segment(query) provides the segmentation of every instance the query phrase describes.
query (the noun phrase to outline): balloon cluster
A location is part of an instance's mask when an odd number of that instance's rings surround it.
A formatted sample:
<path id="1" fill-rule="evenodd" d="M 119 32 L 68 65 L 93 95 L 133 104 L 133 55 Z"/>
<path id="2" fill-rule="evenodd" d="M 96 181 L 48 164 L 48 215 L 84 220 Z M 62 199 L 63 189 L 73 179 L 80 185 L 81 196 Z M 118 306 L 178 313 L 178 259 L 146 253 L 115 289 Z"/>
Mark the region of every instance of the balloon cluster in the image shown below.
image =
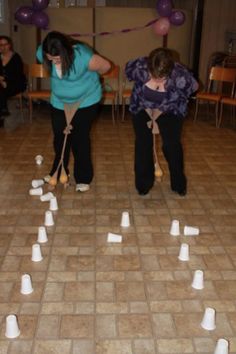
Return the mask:
<path id="1" fill-rule="evenodd" d="M 158 0 L 157 3 L 156 8 L 158 13 L 161 17 L 157 20 L 153 26 L 155 33 L 163 36 L 167 34 L 169 30 L 171 24 L 177 26 L 178 26 L 182 25 L 185 21 L 185 14 L 181 11 L 172 9 L 172 1 L 170 0 Z"/>
<path id="2" fill-rule="evenodd" d="M 32 7 L 28 6 L 23 6 L 19 7 L 15 13 L 15 20 L 22 24 L 28 25 L 32 24 L 41 29 L 47 29 L 49 23 L 49 19 L 48 15 L 42 11 L 47 8 L 50 0 L 32 0 Z"/>

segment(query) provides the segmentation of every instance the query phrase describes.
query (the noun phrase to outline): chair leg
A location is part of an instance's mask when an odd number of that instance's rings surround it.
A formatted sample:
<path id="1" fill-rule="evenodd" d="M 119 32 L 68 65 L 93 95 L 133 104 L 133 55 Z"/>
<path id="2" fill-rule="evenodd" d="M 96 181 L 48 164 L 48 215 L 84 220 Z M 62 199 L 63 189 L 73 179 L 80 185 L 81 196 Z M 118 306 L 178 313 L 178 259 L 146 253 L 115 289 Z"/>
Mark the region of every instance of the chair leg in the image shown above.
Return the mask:
<path id="1" fill-rule="evenodd" d="M 114 125 L 115 123 L 115 101 L 112 101 L 112 119 Z"/>
<path id="2" fill-rule="evenodd" d="M 126 120 L 125 119 L 125 99 L 126 98 L 122 97 L 122 121 Z"/>
<path id="3" fill-rule="evenodd" d="M 29 98 L 29 115 L 30 123 L 32 123 L 32 111 L 33 109 L 32 100 L 33 99 Z"/>
<path id="4" fill-rule="evenodd" d="M 24 117 L 23 106 L 23 102 L 22 95 L 20 95 L 19 99 L 19 103 L 21 112 L 22 121 L 24 124 Z"/>
<path id="5" fill-rule="evenodd" d="M 219 113 L 219 102 L 216 102 L 215 113 L 216 122 L 215 125 L 216 123 L 216 127 L 218 127 Z"/>
<path id="6" fill-rule="evenodd" d="M 220 113 L 218 121 L 217 128 L 220 128 L 221 123 L 222 119 L 223 111 L 223 103 L 221 103 L 220 108 Z"/>
<path id="7" fill-rule="evenodd" d="M 117 95 L 115 103 L 116 114 L 117 122 L 119 119 L 119 98 Z"/>
<path id="8" fill-rule="evenodd" d="M 198 114 L 199 106 L 199 101 L 200 100 L 196 99 L 195 111 L 194 118 L 194 122 L 196 122 Z"/>

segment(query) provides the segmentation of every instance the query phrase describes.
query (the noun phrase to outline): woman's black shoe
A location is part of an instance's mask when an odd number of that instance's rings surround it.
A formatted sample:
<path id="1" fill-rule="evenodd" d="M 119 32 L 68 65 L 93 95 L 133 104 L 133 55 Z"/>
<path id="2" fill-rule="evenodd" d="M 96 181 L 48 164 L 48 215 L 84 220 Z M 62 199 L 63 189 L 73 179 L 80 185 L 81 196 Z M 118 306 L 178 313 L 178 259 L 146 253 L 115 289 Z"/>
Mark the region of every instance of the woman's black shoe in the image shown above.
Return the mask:
<path id="1" fill-rule="evenodd" d="M 174 190 L 172 191 L 178 194 L 183 197 L 184 196 L 187 194 L 187 190 L 185 189 L 181 191 Z"/>
<path id="2" fill-rule="evenodd" d="M 146 189 L 142 190 L 138 190 L 139 195 L 144 195 L 148 194 L 149 190 L 149 189 L 144 190 Z"/>

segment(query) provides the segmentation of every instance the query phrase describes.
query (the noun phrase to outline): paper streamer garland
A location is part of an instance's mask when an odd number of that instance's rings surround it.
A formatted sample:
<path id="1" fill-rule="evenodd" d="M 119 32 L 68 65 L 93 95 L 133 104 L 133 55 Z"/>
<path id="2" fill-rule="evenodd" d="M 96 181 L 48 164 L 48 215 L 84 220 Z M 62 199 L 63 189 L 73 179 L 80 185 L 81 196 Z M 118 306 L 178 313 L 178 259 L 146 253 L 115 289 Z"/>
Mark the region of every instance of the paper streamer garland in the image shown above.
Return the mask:
<path id="1" fill-rule="evenodd" d="M 151 26 L 159 20 L 160 19 L 155 19 L 151 21 L 150 21 L 146 24 L 143 26 L 139 26 L 131 28 L 127 28 L 119 30 L 109 31 L 102 32 L 96 33 L 82 33 L 84 34 L 79 33 L 75 33 L 69 34 L 69 36 L 76 37 L 87 37 L 104 36 L 118 34 L 131 32 L 134 31 L 138 31 L 140 30 Z"/>

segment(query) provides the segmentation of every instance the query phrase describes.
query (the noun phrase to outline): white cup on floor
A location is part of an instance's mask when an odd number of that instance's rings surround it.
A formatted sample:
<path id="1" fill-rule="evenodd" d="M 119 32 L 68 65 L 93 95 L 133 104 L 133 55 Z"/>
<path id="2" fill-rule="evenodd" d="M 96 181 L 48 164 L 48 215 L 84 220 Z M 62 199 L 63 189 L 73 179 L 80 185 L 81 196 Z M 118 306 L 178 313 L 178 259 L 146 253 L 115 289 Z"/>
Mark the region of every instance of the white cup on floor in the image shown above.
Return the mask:
<path id="1" fill-rule="evenodd" d="M 227 340 L 220 338 L 222 339 L 218 339 L 215 349 L 214 354 L 228 354 L 229 352 L 229 344 Z"/>
<path id="2" fill-rule="evenodd" d="M 30 275 L 28 274 L 24 274 L 23 276 L 22 274 L 21 281 L 21 293 L 27 295 L 27 294 L 31 294 L 33 291 L 33 289 Z"/>
<path id="3" fill-rule="evenodd" d="M 15 338 L 19 336 L 20 334 L 20 330 L 18 324 L 17 317 L 14 315 L 8 315 L 6 318 L 6 327 L 5 336 L 8 338 Z"/>
<path id="4" fill-rule="evenodd" d="M 179 236 L 180 234 L 180 229 L 179 220 L 173 220 L 171 224 L 170 233 L 170 235 L 175 236 Z"/>
<path id="5" fill-rule="evenodd" d="M 215 321 L 215 309 L 209 307 L 205 309 L 205 312 L 201 323 L 201 327 L 207 330 L 211 331 L 215 329 L 216 328 Z"/>
<path id="6" fill-rule="evenodd" d="M 43 260 L 42 254 L 41 252 L 41 248 L 39 244 L 35 244 L 33 245 L 32 246 L 32 256 L 31 260 L 35 262 L 39 262 Z"/>
<path id="7" fill-rule="evenodd" d="M 127 211 L 123 211 L 125 212 L 122 212 L 121 223 L 121 227 L 128 227 L 130 226 L 130 222 L 129 213 Z"/>

